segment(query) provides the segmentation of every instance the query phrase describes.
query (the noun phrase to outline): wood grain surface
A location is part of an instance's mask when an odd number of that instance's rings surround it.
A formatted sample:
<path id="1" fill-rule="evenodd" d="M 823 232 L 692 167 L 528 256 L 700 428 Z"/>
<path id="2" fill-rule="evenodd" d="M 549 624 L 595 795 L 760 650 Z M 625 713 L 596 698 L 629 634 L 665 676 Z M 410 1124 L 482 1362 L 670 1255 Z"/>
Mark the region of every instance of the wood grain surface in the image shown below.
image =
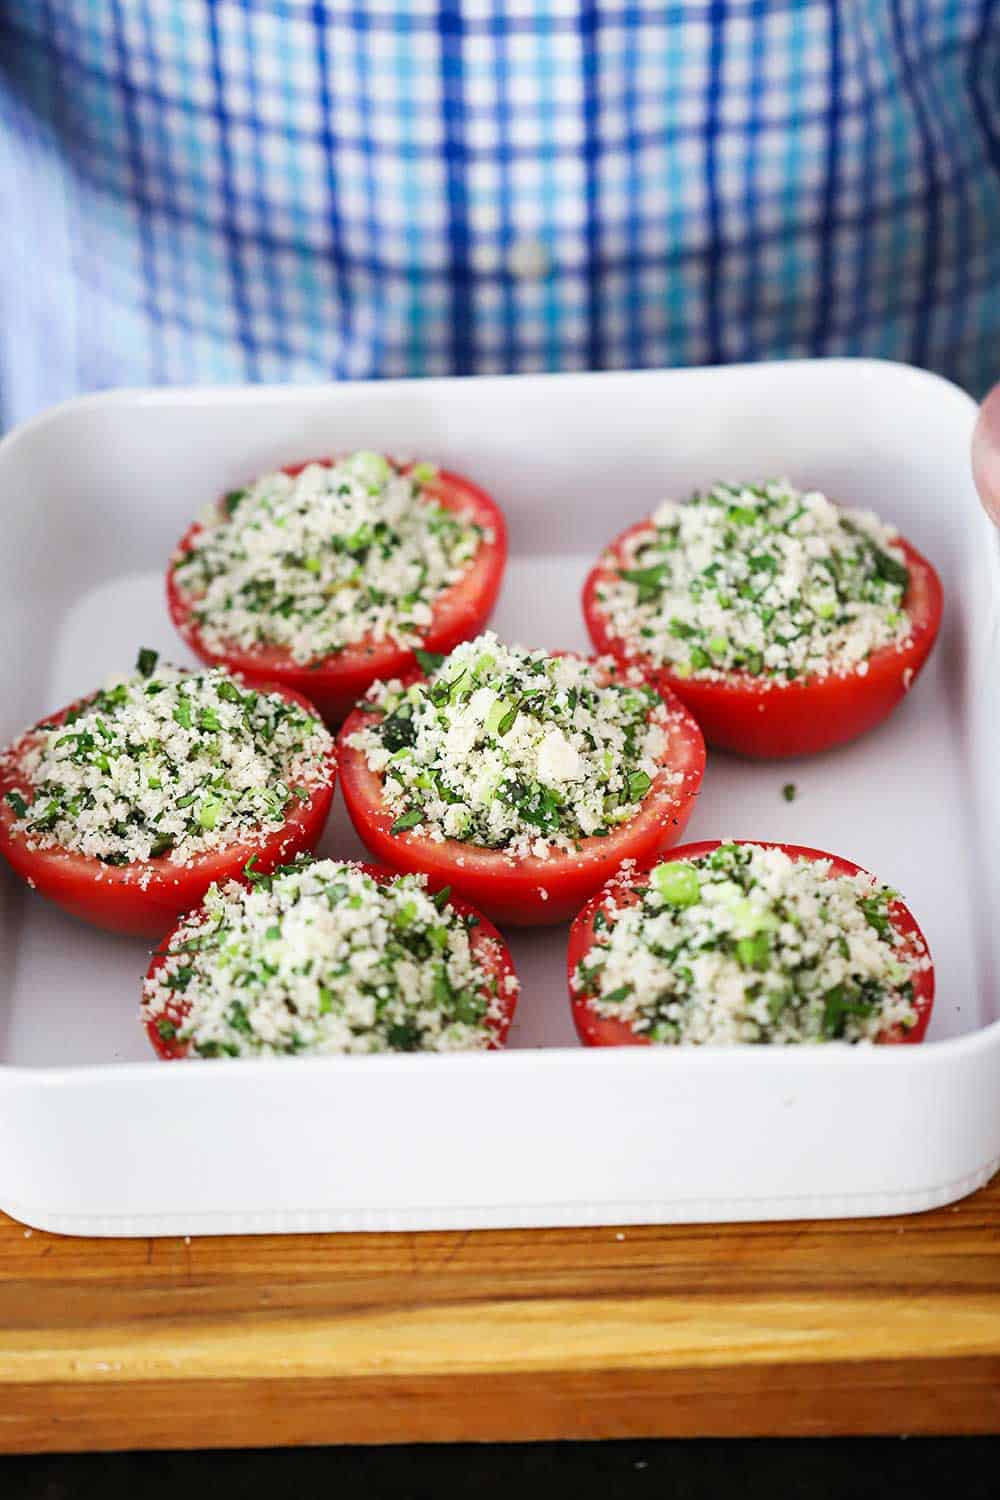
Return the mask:
<path id="1" fill-rule="evenodd" d="M 1000 1432 L 1000 1179 L 960 1205 L 909 1218 L 781 1224 L 502 1232 L 91 1241 L 45 1235 L 0 1216 L 0 1452 L 438 1440 L 780 1434 Z"/>

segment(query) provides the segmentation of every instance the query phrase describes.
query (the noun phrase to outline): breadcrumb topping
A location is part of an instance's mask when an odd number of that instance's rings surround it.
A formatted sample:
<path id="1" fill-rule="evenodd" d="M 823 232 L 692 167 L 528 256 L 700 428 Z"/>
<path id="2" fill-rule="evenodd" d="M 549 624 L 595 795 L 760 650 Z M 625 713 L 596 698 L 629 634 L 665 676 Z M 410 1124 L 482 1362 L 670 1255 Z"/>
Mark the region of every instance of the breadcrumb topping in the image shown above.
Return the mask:
<path id="1" fill-rule="evenodd" d="M 682 503 L 664 502 L 645 527 L 627 541 L 623 558 L 608 558 L 616 578 L 597 589 L 597 604 L 613 633 L 631 649 L 679 676 L 714 679 L 736 670 L 782 683 L 801 677 L 867 672 L 867 660 L 876 649 L 907 644 L 912 624 L 902 605 L 910 578 L 897 533 L 871 512 L 841 509 L 817 491 L 802 492 L 784 480 L 759 485 L 721 484 Z"/>
<path id="2" fill-rule="evenodd" d="M 40 726 L 17 761 L 18 783 L 6 796 L 17 816 L 14 826 L 32 849 L 66 849 L 116 867 L 163 857 L 181 866 L 199 854 L 245 840 L 248 835 L 284 823 L 290 804 L 307 801 L 312 790 L 329 784 L 332 738 L 317 717 L 281 696 L 247 689 L 239 678 L 221 668 L 190 672 L 159 664 L 154 652 L 142 651 L 136 673 L 114 681 L 70 712 L 62 723 Z"/>
<path id="3" fill-rule="evenodd" d="M 418 465 L 405 472 L 378 453 L 358 452 L 333 464 L 311 463 L 295 476 L 279 471 L 263 475 L 247 488 L 231 492 L 220 509 L 215 507 L 189 549 L 173 556 L 174 575 L 208 649 L 222 653 L 229 647 L 277 646 L 287 649 L 298 664 L 315 664 L 361 641 L 393 641 L 407 648 L 423 640 L 432 622 L 434 601 L 466 572 L 483 541 L 494 539 L 487 529 L 441 505 L 427 489 L 437 473 L 430 465 Z"/>
<path id="4" fill-rule="evenodd" d="M 572 850 L 581 839 L 604 835 L 636 814 L 658 775 L 679 782 L 684 778 L 661 767 L 670 710 L 636 672 L 622 672 L 611 662 L 594 664 L 581 658 L 504 645 L 493 632 L 487 632 L 433 663 L 427 681 L 405 689 L 400 681 L 375 684 L 365 699 L 371 721 L 347 742 L 364 753 L 369 770 L 383 777 L 383 797 L 396 816 L 393 833 L 411 830 L 437 841 L 453 839 L 545 859 L 553 850 Z"/>
<path id="5" fill-rule="evenodd" d="M 248 886 L 236 881 L 210 887 L 202 907 L 188 917 L 172 938 L 167 958 L 143 987 L 142 1016 L 164 1040 L 188 1042 L 195 1057 L 473 1050 L 486 1048 L 518 982 L 511 974 L 501 984 L 487 962 L 494 939 L 474 947 L 475 920 L 458 915 L 444 893 L 428 894 L 425 876 L 402 876 L 378 883 L 355 863 L 324 860 L 289 866 Z"/>
<path id="6" fill-rule="evenodd" d="M 625 869 L 610 900 L 595 914 L 593 946 L 577 966 L 571 986 L 600 1016 L 620 1019 L 656 1044 L 870 1042 L 892 1028 L 910 1029 L 917 1021 L 913 984 L 917 971 L 931 967 L 926 948 L 914 958 L 913 940 L 905 940 L 891 923 L 890 908 L 898 893 L 864 875 L 832 875 L 830 860 L 793 859 L 780 848 L 726 843 L 713 852 L 685 861 L 666 861 L 639 879 Z"/>

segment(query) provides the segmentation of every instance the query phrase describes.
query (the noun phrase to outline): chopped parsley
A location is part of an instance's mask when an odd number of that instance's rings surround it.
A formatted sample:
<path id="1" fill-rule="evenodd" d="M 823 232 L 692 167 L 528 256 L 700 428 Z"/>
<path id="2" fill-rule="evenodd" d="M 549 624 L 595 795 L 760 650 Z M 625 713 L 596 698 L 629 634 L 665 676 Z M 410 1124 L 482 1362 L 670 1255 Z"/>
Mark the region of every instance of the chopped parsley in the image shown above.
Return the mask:
<path id="1" fill-rule="evenodd" d="M 576 969 L 571 985 L 600 1016 L 619 1018 L 655 1043 L 680 1044 L 851 1042 L 872 1041 L 892 1028 L 908 1029 L 916 1023 L 913 977 L 931 962 L 925 949 L 918 954 L 891 924 L 890 909 L 898 894 L 864 876 L 831 875 L 829 861 L 794 860 L 780 849 L 759 845 L 727 844 L 691 860 L 665 861 L 640 881 L 625 870 L 602 908 L 602 923 L 593 922 L 594 944 Z"/>
<path id="2" fill-rule="evenodd" d="M 284 647 L 300 664 L 316 664 L 363 640 L 419 644 L 431 623 L 434 603 L 469 567 L 488 532 L 472 520 L 441 505 L 432 491 L 436 470 L 420 464 L 406 474 L 378 453 L 357 452 L 333 464 L 311 463 L 294 478 L 282 472 L 266 473 L 245 489 L 231 493 L 185 551 L 173 557 L 174 577 L 209 648 L 220 652 L 233 645 L 247 650 L 259 645 Z"/>
<path id="3" fill-rule="evenodd" d="M 149 679 L 155 670 L 159 658 L 157 652 L 148 648 L 142 648 L 139 652 L 137 662 L 137 671 L 141 677 Z"/>
<path id="4" fill-rule="evenodd" d="M 474 944 L 468 925 L 441 896 L 430 895 L 423 876 L 402 876 L 378 884 L 356 864 L 327 860 L 301 862 L 249 887 L 239 882 L 211 887 L 203 903 L 174 934 L 166 960 L 143 985 L 142 1019 L 166 1039 L 189 1043 L 196 1057 L 466 1050 L 487 1048 L 518 981 L 500 969 L 493 939 Z"/>
<path id="5" fill-rule="evenodd" d="M 831 673 L 864 675 L 872 651 L 905 644 L 911 627 L 903 605 L 910 578 L 896 532 L 871 513 L 840 509 L 819 492 L 802 492 L 783 480 L 756 486 L 721 484 L 680 504 L 667 501 L 627 543 L 622 556 L 610 559 L 615 577 L 598 587 L 597 604 L 615 637 L 623 641 L 632 655 L 645 657 L 681 677 L 717 678 L 734 670 L 780 683 Z"/>
<path id="6" fill-rule="evenodd" d="M 59 725 L 47 724 L 29 733 L 17 751 L 18 787 L 6 795 L 18 818 L 15 827 L 32 848 L 63 848 L 117 867 L 165 856 L 179 865 L 207 849 L 217 849 L 284 822 L 289 802 L 298 798 L 304 788 L 329 784 L 332 740 L 318 718 L 280 696 L 248 689 L 221 667 L 190 672 L 159 664 L 155 653 L 144 651 L 133 676 L 118 680 L 74 708 Z"/>
<path id="7" fill-rule="evenodd" d="M 580 839 L 602 834 L 634 816 L 658 776 L 683 776 L 661 767 L 670 709 L 635 673 L 615 674 L 612 663 L 599 667 L 577 657 L 560 657 L 503 644 L 490 632 L 461 645 L 435 667 L 425 682 L 404 690 L 399 681 L 374 685 L 367 702 L 379 710 L 349 742 L 364 753 L 370 770 L 383 777 L 383 797 L 394 815 L 393 834 L 417 829 L 434 840 L 455 839 L 485 847 L 545 858 L 554 849 L 572 850 Z"/>

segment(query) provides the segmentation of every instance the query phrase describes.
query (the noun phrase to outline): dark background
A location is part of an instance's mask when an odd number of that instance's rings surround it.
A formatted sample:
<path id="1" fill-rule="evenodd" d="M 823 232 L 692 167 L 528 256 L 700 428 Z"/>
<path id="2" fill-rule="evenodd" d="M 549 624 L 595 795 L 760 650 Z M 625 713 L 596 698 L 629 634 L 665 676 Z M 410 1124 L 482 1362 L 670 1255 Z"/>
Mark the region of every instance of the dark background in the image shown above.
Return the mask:
<path id="1" fill-rule="evenodd" d="M 5 1500 L 118 1500 L 176 1500 L 186 1490 L 216 1488 L 225 1500 L 282 1500 L 293 1491 L 310 1500 L 328 1491 L 335 1496 L 365 1496 L 369 1500 L 449 1500 L 449 1496 L 508 1500 L 526 1487 L 532 1493 L 633 1500 L 765 1500 L 923 1500 L 996 1500 L 1000 1493 L 1000 1438 L 904 1439 L 857 1440 L 682 1440 L 520 1445 L 469 1445 L 381 1448 L 339 1448 L 198 1453 L 156 1453 L 8 1458 L 0 1460 L 0 1495 Z"/>

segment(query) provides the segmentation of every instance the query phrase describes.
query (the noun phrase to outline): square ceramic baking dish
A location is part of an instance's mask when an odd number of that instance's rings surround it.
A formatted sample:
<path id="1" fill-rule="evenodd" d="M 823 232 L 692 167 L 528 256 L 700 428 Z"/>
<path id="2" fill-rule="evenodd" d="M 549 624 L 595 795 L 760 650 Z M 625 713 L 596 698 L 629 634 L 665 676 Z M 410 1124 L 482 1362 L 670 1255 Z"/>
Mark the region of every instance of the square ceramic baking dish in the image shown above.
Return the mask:
<path id="1" fill-rule="evenodd" d="M 0 631 L 0 741 L 133 662 L 140 644 L 186 660 L 163 606 L 164 561 L 192 516 L 214 495 L 280 463 L 365 445 L 463 470 L 493 493 L 510 519 L 511 563 L 495 622 L 502 635 L 538 646 L 584 648 L 579 592 L 589 562 L 607 539 L 660 501 L 716 479 L 783 475 L 889 517 L 939 567 L 947 593 L 944 629 L 930 666 L 892 720 L 858 743 L 807 761 L 752 764 L 713 754 L 688 835 L 782 839 L 826 848 L 861 863 L 901 889 L 927 935 L 936 961 L 939 991 L 928 1043 L 904 1049 L 580 1049 L 571 1026 L 565 980 L 566 928 L 512 937 L 524 989 L 509 1051 L 494 1055 L 218 1062 L 167 1067 L 151 1058 L 136 1012 L 147 947 L 81 927 L 0 871 L 0 1207 L 33 1226 L 97 1235 L 552 1225 L 907 1213 L 941 1204 L 975 1189 L 1000 1165 L 1000 1013 L 996 961 L 1000 897 L 998 541 L 976 504 L 967 461 L 975 406 L 962 392 L 927 374 L 887 363 L 832 361 L 693 371 L 495 378 L 307 387 L 114 392 L 77 400 L 47 413 L 0 443 Z M 321 849 L 333 855 L 360 852 L 338 805 Z"/>

